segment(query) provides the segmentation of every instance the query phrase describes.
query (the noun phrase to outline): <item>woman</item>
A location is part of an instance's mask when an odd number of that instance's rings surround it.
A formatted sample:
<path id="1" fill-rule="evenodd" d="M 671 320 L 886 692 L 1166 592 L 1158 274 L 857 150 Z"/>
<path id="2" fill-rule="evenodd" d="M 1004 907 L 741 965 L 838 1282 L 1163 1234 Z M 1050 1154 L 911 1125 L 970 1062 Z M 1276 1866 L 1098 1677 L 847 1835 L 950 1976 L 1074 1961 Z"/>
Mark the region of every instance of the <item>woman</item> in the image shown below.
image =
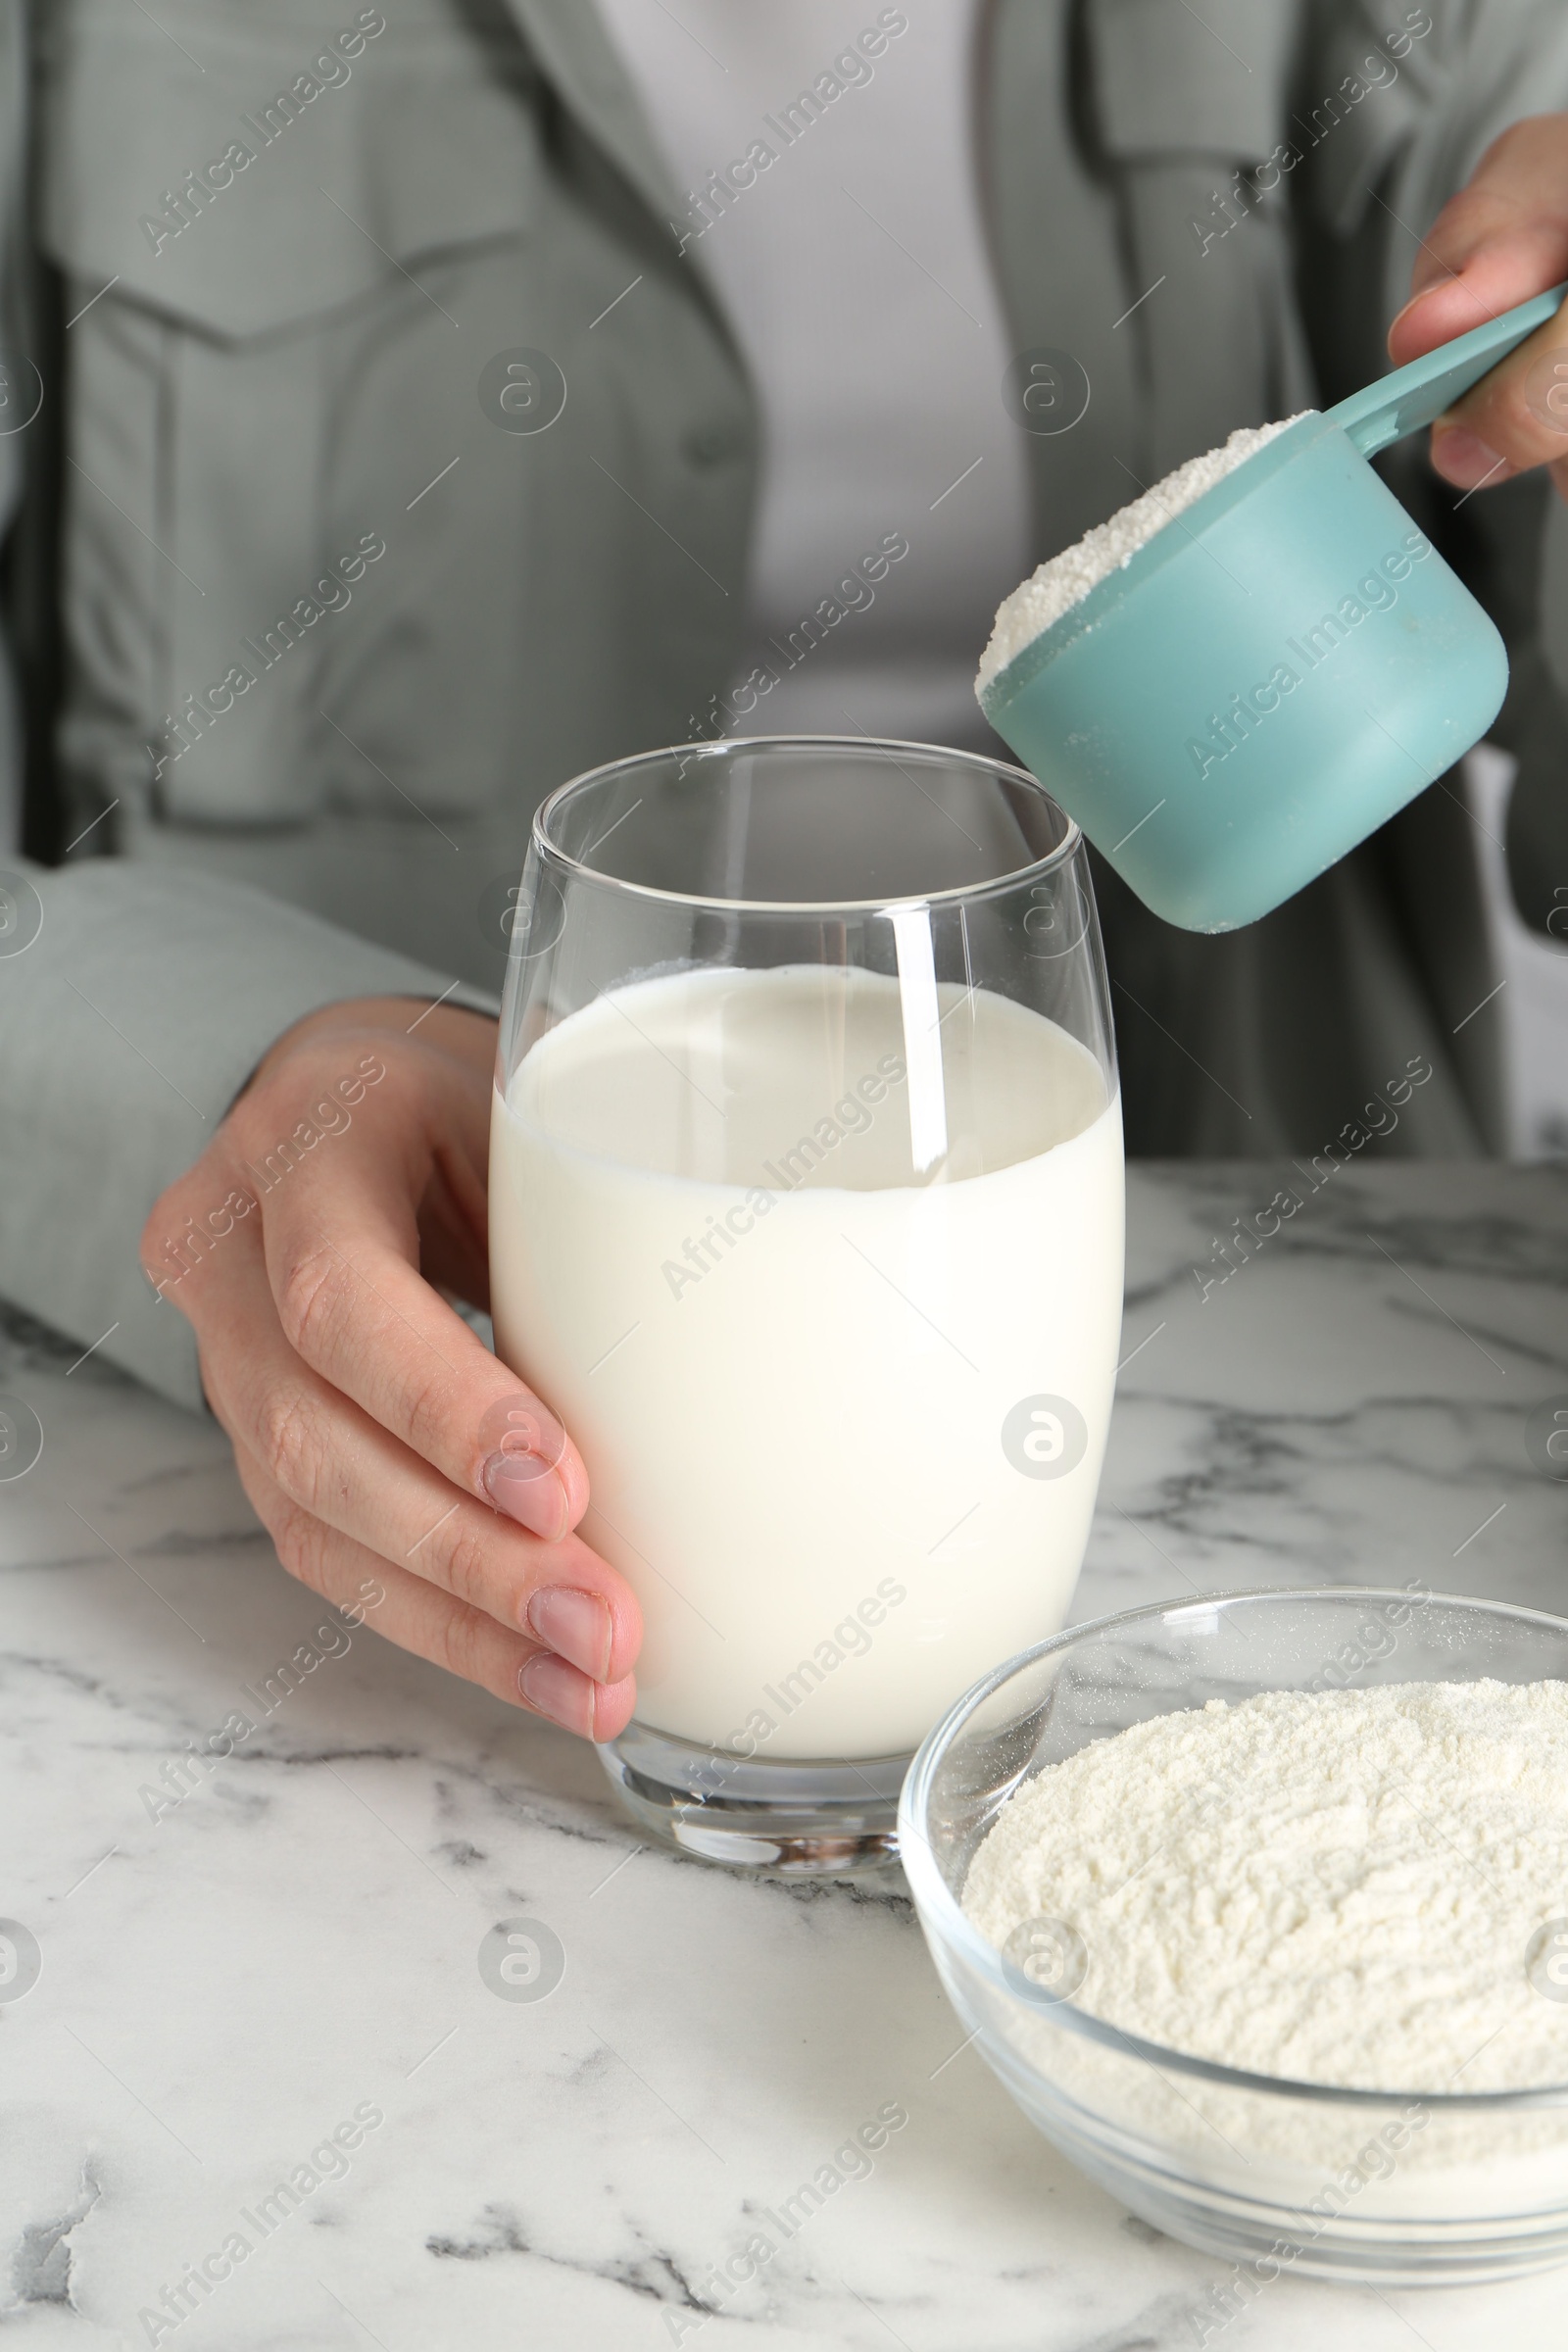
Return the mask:
<path id="1" fill-rule="evenodd" d="M 1452 0 L 1377 17 L 1351 0 L 996 0 L 747 10 L 728 0 L 394 0 L 255 18 L 238 0 L 165 0 L 157 20 L 96 0 L 59 0 L 39 28 L 33 210 L 13 193 L 9 397 L 24 408 L 29 341 L 48 400 L 12 438 L 16 656 L 54 751 L 29 776 L 29 834 L 65 870 L 20 869 L 0 985 L 0 1283 L 23 1304 L 189 1403 L 208 1397 L 286 1566 L 400 1642 L 584 1734 L 612 1737 L 632 1710 L 636 1601 L 576 1534 L 587 1483 L 571 1444 L 439 1295 L 484 1302 L 484 1148 L 504 917 L 535 803 L 568 773 L 643 745 L 752 726 L 985 739 L 965 684 L 996 600 L 1029 566 L 1228 430 L 1334 398 L 1401 362 L 1568 275 L 1568 117 L 1527 112 L 1568 103 L 1568 25 L 1537 0 Z M 1309 1151 L 1413 1053 L 1434 1063 L 1410 1149 L 1474 1149 L 1485 1107 L 1455 1057 L 1434 968 L 1467 986 L 1481 955 L 1463 818 L 1438 795 L 1267 922 L 1224 942 L 1186 940 L 1104 889 L 1133 1148 Z M 1541 828 L 1564 729 L 1539 637 L 1540 483 L 1509 484 L 1560 451 L 1554 325 L 1519 352 L 1434 435 L 1440 488 L 1409 452 L 1392 469 L 1423 522 L 1471 571 L 1511 638 L 1523 821 Z M 60 686 L 39 624 L 57 575 L 65 634 Z"/>

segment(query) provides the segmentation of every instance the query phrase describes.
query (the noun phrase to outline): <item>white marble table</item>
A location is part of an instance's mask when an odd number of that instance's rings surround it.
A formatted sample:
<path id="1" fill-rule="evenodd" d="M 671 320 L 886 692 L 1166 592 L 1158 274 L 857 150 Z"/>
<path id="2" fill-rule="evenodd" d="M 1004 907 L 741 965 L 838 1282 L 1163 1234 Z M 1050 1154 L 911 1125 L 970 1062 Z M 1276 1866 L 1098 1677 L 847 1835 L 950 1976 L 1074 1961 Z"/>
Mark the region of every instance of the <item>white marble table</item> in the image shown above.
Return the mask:
<path id="1" fill-rule="evenodd" d="M 38 1937 L 43 1972 L 24 1999 L 0 2001 L 0 2318 L 23 2352 L 159 2342 L 231 2352 L 404 2351 L 822 2344 L 927 2352 L 1171 2352 L 1200 2340 L 1191 2314 L 1222 2268 L 1133 2222 L 1031 2132 L 958 2034 L 901 1892 L 747 1882 L 636 1846 L 592 1753 L 360 1634 L 277 1702 L 230 1761 L 154 1818 L 140 1790 L 227 1719 L 322 1620 L 255 1529 L 218 1436 L 34 1334 L 7 1342 L 0 1386 L 31 1400 L 47 1435 L 38 1466 L 0 1491 L 3 1535 L 4 1831 L 0 1911 Z M 1547 1171 L 1353 1165 L 1338 1173 L 1259 1256 L 1199 1301 L 1213 1235 L 1267 1202 L 1280 1179 L 1256 1168 L 1148 1170 L 1134 1182 L 1125 1371 L 1080 1615 L 1203 1587 L 1409 1578 L 1568 1610 L 1568 1491 L 1532 1468 L 1524 1438 L 1529 1408 L 1568 1387 L 1568 1180 Z M 1224 2333 L 1230 2345 L 1443 2352 L 1561 2341 L 1566 2274 L 1496 2288 L 1382 2294 L 1283 2280 Z M 713 2283 L 714 2269 L 885 2105 L 908 2118 L 745 2288 Z M 564 1950 L 564 1978 L 546 1999 L 503 2001 L 480 1977 L 480 1943 L 496 1921 L 542 1920 Z M 224 2277 L 176 2324 L 138 2317 L 204 2257 Z M 339 2125 L 354 2147 L 309 2160 Z M 257 2206 L 293 2174 L 298 2202 Z"/>

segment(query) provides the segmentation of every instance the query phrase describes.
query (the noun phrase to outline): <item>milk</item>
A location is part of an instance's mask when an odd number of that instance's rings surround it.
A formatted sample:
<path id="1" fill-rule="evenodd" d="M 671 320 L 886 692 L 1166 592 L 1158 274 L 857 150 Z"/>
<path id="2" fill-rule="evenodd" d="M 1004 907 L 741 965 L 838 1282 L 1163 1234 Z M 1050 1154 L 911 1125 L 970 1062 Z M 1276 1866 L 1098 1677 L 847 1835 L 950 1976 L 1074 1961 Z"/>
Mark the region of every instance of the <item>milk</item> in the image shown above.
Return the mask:
<path id="1" fill-rule="evenodd" d="M 593 1494 L 582 1534 L 628 1578 L 645 1611 L 638 1720 L 691 1741 L 763 1759 L 863 1758 L 906 1751 L 978 1674 L 1064 1622 L 1085 1548 L 1109 1415 L 1122 1297 L 1123 1214 L 1119 1106 L 1089 1051 L 1044 1017 L 989 992 L 938 987 L 935 1046 L 906 1027 L 911 1002 L 891 979 L 835 965 L 692 970 L 625 986 L 568 1016 L 534 1043 L 494 1110 L 490 1200 L 492 1300 L 499 1352 L 561 1416 L 585 1457 Z"/>

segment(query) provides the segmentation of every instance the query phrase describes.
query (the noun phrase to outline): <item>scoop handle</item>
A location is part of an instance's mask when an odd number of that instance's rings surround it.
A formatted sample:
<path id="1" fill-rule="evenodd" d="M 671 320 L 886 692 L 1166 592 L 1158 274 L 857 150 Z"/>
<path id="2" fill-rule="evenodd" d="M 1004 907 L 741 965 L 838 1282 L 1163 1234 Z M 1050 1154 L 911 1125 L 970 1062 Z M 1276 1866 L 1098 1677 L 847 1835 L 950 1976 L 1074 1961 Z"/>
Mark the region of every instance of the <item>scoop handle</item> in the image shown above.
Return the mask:
<path id="1" fill-rule="evenodd" d="M 1326 411 L 1327 419 L 1344 430 L 1363 457 L 1370 457 L 1404 436 L 1431 423 L 1489 371 L 1491 368 L 1555 315 L 1568 287 L 1568 281 L 1516 307 L 1410 364 L 1388 374 Z"/>

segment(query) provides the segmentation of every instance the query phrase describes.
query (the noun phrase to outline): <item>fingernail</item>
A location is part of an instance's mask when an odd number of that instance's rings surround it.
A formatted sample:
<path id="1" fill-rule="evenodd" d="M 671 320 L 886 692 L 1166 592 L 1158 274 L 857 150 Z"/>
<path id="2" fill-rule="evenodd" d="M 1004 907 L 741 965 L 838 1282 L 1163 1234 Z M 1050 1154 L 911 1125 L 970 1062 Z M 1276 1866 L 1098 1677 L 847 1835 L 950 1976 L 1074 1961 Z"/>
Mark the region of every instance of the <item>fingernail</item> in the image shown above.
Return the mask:
<path id="1" fill-rule="evenodd" d="M 573 1666 L 544 1650 L 529 1658 L 518 1672 L 518 1688 L 526 1703 L 536 1712 L 574 1734 L 591 1739 L 593 1731 L 594 1688 Z"/>
<path id="2" fill-rule="evenodd" d="M 526 1628 L 551 1650 L 598 1682 L 608 1679 L 612 1632 L 611 1613 L 605 1600 L 583 1589 L 564 1588 L 543 1588 L 532 1594 L 525 1611 Z"/>
<path id="3" fill-rule="evenodd" d="M 482 1478 L 486 1494 L 495 1507 L 537 1536 L 554 1542 L 566 1532 L 567 1504 L 565 1490 L 551 1464 L 533 1453 L 503 1451 L 491 1454 L 483 1465 Z"/>
<path id="4" fill-rule="evenodd" d="M 1410 297 L 1390 322 L 1388 333 L 1391 337 L 1397 326 L 1414 308 L 1442 285 L 1449 281 L 1440 280 L 1434 285 L 1429 285 Z"/>
<path id="5" fill-rule="evenodd" d="M 1496 476 L 1503 471 L 1506 462 L 1477 435 L 1463 427 L 1455 426 L 1435 431 L 1432 452 L 1433 464 L 1446 481 L 1463 490 L 1475 489 L 1490 476 Z"/>
<path id="6" fill-rule="evenodd" d="M 536 1455 L 553 1467 L 561 1462 L 565 1448 L 565 1433 L 560 1422 L 537 1399 L 518 1391 L 499 1400 L 484 1413 L 478 1429 L 478 1451 L 483 1457 L 495 1450 L 514 1456 Z"/>

